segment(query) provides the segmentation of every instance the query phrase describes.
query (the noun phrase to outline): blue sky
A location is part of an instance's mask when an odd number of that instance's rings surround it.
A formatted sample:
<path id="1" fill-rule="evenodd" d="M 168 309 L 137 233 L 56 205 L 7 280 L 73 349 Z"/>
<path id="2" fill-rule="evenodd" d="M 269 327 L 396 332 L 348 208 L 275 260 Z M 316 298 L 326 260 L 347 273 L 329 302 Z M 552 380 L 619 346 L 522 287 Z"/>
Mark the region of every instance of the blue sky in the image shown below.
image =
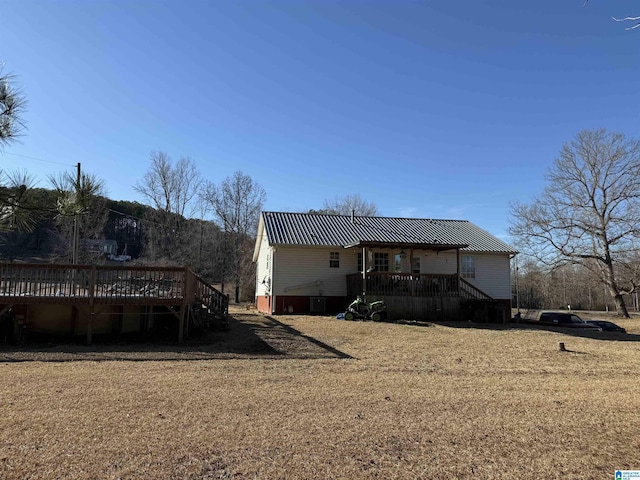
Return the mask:
<path id="1" fill-rule="evenodd" d="M 639 58 L 640 32 L 627 31 L 610 17 L 640 14 L 639 2 L 592 0 L 583 8 L 583 0 L 283 1 L 1 0 L 0 5 L 0 57 L 6 73 L 14 73 L 28 100 L 27 130 L 20 142 L 0 150 L 2 169 L 26 169 L 48 187 L 46 177 L 81 162 L 83 169 L 104 179 L 111 199 L 142 201 L 132 187 L 148 169 L 150 151 L 161 150 L 173 157 L 190 156 L 207 179 L 217 183 L 238 169 L 250 175 L 267 190 L 267 210 L 300 211 L 321 207 L 324 199 L 355 193 L 376 204 L 383 216 L 468 219 L 507 241 L 509 203 L 528 200 L 543 188 L 544 174 L 563 145 L 584 128 L 605 128 L 638 137 L 640 122 Z"/>

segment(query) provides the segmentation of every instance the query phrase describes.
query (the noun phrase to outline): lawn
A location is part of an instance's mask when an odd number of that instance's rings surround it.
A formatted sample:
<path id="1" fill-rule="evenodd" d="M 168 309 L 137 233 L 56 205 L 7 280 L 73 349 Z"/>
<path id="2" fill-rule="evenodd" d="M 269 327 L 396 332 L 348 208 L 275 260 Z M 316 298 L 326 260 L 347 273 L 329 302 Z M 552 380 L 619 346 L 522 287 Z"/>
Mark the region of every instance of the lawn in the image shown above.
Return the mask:
<path id="1" fill-rule="evenodd" d="M 473 324 L 395 324 L 340 321 L 330 317 L 290 316 L 265 317 L 236 309 L 230 332 L 214 334 L 212 341 L 172 345 L 99 345 L 91 348 L 67 345 L 39 344 L 25 350 L 0 346 L 0 408 L 0 478 L 5 479 L 359 479 L 548 478 L 581 479 L 613 478 L 615 469 L 640 469 L 640 319 L 618 322 L 628 329 L 629 335 L 599 333 L 586 337 L 523 326 L 487 328 Z M 558 342 L 564 342 L 568 352 L 558 352 Z"/>

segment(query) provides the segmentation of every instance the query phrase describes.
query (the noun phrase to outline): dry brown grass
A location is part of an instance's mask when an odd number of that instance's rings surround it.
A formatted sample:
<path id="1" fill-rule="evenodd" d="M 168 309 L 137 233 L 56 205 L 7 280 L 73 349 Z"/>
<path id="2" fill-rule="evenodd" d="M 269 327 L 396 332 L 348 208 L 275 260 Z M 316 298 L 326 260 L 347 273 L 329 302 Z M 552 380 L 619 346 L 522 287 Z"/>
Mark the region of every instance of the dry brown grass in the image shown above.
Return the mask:
<path id="1" fill-rule="evenodd" d="M 580 479 L 612 478 L 615 469 L 640 469 L 640 381 L 640 321 L 621 321 L 631 335 L 589 338 L 527 328 L 467 328 L 464 324 L 423 326 L 346 322 L 324 317 L 262 317 L 238 310 L 232 332 L 218 336 L 222 341 L 178 348 L 169 345 L 143 350 L 138 346 L 87 348 L 59 346 L 21 352 L 0 348 L 0 406 L 0 478 L 5 479 L 219 479 L 290 478 L 345 479 L 557 478 Z M 558 341 L 563 341 L 570 352 L 557 352 Z"/>

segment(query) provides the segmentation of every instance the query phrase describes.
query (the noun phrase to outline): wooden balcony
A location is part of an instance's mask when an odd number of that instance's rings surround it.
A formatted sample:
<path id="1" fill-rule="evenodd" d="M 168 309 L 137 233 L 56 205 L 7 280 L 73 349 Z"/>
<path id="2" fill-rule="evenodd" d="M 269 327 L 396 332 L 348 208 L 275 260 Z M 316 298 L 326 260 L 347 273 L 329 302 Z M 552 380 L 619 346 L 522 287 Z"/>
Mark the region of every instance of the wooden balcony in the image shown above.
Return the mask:
<path id="1" fill-rule="evenodd" d="M 412 318 L 410 319 L 449 320 L 454 321 L 462 318 L 477 317 L 476 311 L 483 311 L 498 303 L 491 297 L 462 278 L 455 274 L 409 274 L 382 272 L 368 272 L 366 276 L 366 286 L 364 290 L 362 274 L 353 274 L 347 275 L 347 288 L 348 296 L 352 298 L 365 292 L 367 301 L 384 300 L 387 305 L 389 318 L 394 319 Z"/>
<path id="2" fill-rule="evenodd" d="M 55 305 L 66 304 L 71 306 L 90 323 L 87 329 L 87 342 L 91 341 L 91 319 L 111 306 L 138 306 L 142 307 L 165 306 L 179 321 L 179 340 L 182 340 L 186 320 L 192 305 L 204 306 L 217 314 L 226 316 L 228 312 L 228 297 L 214 288 L 188 269 L 177 267 L 161 267 L 78 265 L 28 264 L 0 263 L 0 315 L 17 306 L 26 306 L 38 304 Z"/>
<path id="3" fill-rule="evenodd" d="M 15 302 L 20 303 L 83 303 L 106 304 L 181 304 L 186 291 L 186 279 L 187 271 L 183 268 L 161 267 L 93 266 L 85 265 L 14 264 L 0 264 L 0 302 L 5 303 Z"/>
<path id="4" fill-rule="evenodd" d="M 378 297 L 435 297 L 439 298 L 454 297 L 472 300 L 493 300 L 491 297 L 455 274 L 411 274 L 380 272 L 368 272 L 366 276 L 366 288 L 363 289 L 363 279 L 360 273 L 347 275 L 347 291 L 349 298 L 364 293 Z"/>

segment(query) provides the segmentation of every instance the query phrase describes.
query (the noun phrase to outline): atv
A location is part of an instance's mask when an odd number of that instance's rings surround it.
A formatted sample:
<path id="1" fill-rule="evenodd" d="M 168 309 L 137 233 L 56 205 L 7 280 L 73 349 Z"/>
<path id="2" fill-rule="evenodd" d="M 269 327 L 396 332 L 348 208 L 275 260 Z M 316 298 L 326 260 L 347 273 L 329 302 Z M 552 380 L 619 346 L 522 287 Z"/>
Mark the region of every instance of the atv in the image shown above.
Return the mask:
<path id="1" fill-rule="evenodd" d="M 386 304 L 384 301 L 375 301 L 367 304 L 359 295 L 348 307 L 344 315 L 344 320 L 364 320 L 383 321 L 387 319 Z"/>

